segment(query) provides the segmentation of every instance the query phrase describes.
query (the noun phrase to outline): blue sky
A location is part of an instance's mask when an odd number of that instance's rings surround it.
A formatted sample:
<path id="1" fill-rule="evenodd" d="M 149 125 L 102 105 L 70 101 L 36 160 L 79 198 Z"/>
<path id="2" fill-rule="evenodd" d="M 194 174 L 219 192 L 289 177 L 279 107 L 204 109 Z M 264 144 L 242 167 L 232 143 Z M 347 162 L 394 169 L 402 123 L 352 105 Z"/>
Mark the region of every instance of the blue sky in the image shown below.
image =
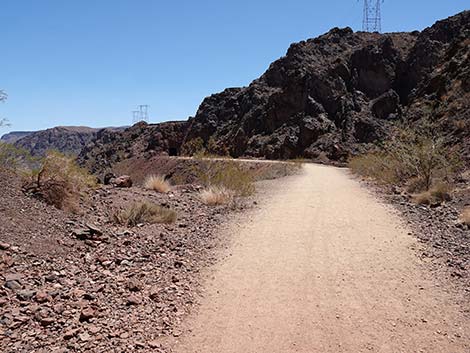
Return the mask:
<path id="1" fill-rule="evenodd" d="M 154 122 L 177 119 L 185 119 L 196 112 L 198 106 L 204 97 L 230 87 L 246 85 L 265 71 L 270 62 L 284 55 L 290 43 L 317 36 L 336 26 L 341 27 L 349 26 L 356 30 L 361 30 L 362 1 L 350 0 L 309 1 L 305 0 L 260 0 L 214 1 L 176 0 L 170 1 L 148 0 L 2 0 L 0 11 L 1 48 L 0 63 L 0 89 L 6 90 L 9 96 L 7 102 L 0 105 L 0 117 L 10 119 L 11 128 L 0 128 L 0 134 L 12 130 L 34 130 L 60 125 L 118 126 L 131 124 L 131 112 L 139 104 L 150 104 L 150 121 Z M 469 8 L 469 0 L 438 1 L 434 0 L 386 0 L 383 5 L 383 32 L 406 31 L 425 28 L 438 20 Z"/>

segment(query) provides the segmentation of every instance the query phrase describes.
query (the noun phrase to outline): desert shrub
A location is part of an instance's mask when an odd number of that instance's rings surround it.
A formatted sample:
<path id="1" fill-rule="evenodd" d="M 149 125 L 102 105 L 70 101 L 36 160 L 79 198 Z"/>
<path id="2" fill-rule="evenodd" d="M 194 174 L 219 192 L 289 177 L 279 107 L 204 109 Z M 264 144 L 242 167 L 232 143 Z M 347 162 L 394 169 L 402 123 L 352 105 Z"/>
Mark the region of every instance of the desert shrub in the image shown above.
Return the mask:
<path id="1" fill-rule="evenodd" d="M 27 150 L 17 147 L 11 144 L 4 143 L 0 143 L 0 167 L 3 169 L 15 170 L 21 167 L 26 166 L 34 162 L 34 159 Z"/>
<path id="2" fill-rule="evenodd" d="M 144 187 L 149 190 L 153 190 L 158 192 L 161 193 L 166 193 L 171 190 L 171 186 L 168 181 L 166 181 L 164 176 L 160 175 L 150 175 L 145 179 L 144 183 Z"/>
<path id="3" fill-rule="evenodd" d="M 209 156 L 228 157 L 230 156 L 229 150 L 226 145 L 217 142 L 214 137 L 211 136 L 207 144 L 207 152 Z"/>
<path id="4" fill-rule="evenodd" d="M 96 178 L 89 174 L 88 171 L 78 166 L 74 158 L 55 151 L 49 151 L 43 159 L 38 161 L 39 167 L 30 173 L 30 180 L 24 186 L 25 190 L 39 197 L 49 204 L 53 205 L 61 209 L 75 209 L 74 205 L 78 199 L 86 189 L 96 186 Z"/>
<path id="5" fill-rule="evenodd" d="M 464 132 L 464 131 L 468 131 L 467 125 L 468 125 L 466 120 L 464 119 L 461 119 L 453 121 L 453 125 L 457 131 Z"/>
<path id="6" fill-rule="evenodd" d="M 460 222 L 468 226 L 470 226 L 470 207 L 465 207 L 467 208 L 464 208 L 460 216 Z"/>
<path id="7" fill-rule="evenodd" d="M 354 173 L 375 179 L 388 184 L 409 184 L 410 189 L 414 191 L 428 191 L 436 181 L 448 181 L 461 164 L 458 155 L 447 146 L 444 139 L 434 136 L 434 130 L 424 123 L 424 125 L 416 128 L 399 129 L 392 140 L 386 143 L 377 151 L 354 157 L 349 161 L 349 166 Z"/>
<path id="8" fill-rule="evenodd" d="M 205 153 L 204 142 L 201 137 L 196 137 L 198 138 L 192 139 L 184 143 L 181 148 L 181 154 L 185 156 L 192 156 L 199 153 Z"/>
<path id="9" fill-rule="evenodd" d="M 412 199 L 415 203 L 425 205 L 441 204 L 443 202 L 451 200 L 451 193 L 452 189 L 451 186 L 443 182 L 439 182 L 428 190 L 417 194 L 413 195 Z"/>
<path id="10" fill-rule="evenodd" d="M 134 226 L 145 223 L 172 223 L 176 221 L 176 213 L 174 210 L 167 208 L 148 202 L 137 202 L 132 204 L 126 209 L 118 211 L 113 214 L 113 219 L 115 223 L 128 226 Z"/>
<path id="11" fill-rule="evenodd" d="M 225 160 L 227 161 L 208 160 L 200 162 L 195 171 L 198 180 L 208 187 L 217 187 L 224 188 L 233 192 L 239 196 L 249 196 L 255 191 L 254 182 L 254 176 L 252 172 L 244 167 L 239 163 L 235 161 Z"/>
<path id="12" fill-rule="evenodd" d="M 383 152 L 374 152 L 356 156 L 350 159 L 349 164 L 350 169 L 356 174 L 375 179 L 381 182 L 393 184 L 399 181 L 400 179 L 397 172 L 400 168 L 396 168 L 396 161 L 392 161 L 392 157 Z"/>
<path id="13" fill-rule="evenodd" d="M 223 187 L 209 187 L 202 190 L 199 194 L 200 199 L 204 204 L 212 206 L 220 205 L 224 205 L 229 203 L 233 200 L 234 192 Z"/>

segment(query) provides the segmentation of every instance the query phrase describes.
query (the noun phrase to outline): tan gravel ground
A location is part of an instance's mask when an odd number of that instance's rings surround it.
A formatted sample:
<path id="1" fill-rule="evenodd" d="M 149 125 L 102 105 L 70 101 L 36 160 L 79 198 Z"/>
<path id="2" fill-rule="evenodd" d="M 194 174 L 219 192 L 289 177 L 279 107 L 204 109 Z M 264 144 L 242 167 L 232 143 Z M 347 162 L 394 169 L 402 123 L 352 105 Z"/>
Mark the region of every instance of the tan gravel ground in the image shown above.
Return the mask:
<path id="1" fill-rule="evenodd" d="M 212 271 L 199 310 L 187 321 L 187 328 L 174 346 L 174 352 L 224 353 L 353 352 L 430 352 L 461 353 L 470 352 L 470 319 L 462 314 L 453 295 L 444 289 L 417 257 L 414 248 L 420 246 L 392 209 L 380 203 L 347 174 L 347 170 L 313 165 L 305 165 L 303 174 L 274 181 L 275 189 L 260 205 L 259 209 L 246 220 L 239 218 L 230 226 L 235 241 L 229 253 Z"/>

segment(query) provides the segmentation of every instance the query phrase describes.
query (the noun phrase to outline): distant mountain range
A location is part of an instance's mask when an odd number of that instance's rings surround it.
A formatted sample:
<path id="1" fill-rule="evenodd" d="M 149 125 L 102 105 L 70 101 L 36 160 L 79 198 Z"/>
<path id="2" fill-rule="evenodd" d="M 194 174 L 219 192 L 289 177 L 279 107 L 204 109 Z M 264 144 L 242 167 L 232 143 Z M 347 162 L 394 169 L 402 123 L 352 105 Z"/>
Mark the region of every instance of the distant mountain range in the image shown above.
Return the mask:
<path id="1" fill-rule="evenodd" d="M 105 129 L 101 128 L 93 128 L 82 126 L 60 126 L 49 129 L 31 132 L 21 131 L 11 132 L 2 136 L 0 141 L 13 144 L 18 147 L 23 148 L 31 152 L 32 155 L 39 156 L 44 155 L 47 150 L 58 150 L 64 153 L 74 154 L 78 155 L 83 148 L 89 143 L 96 138 L 98 132 Z M 119 127 L 115 128 L 104 128 L 111 131 L 116 131 L 124 129 L 126 127 Z"/>
<path id="2" fill-rule="evenodd" d="M 13 144 L 14 143 L 20 139 L 34 133 L 34 131 L 13 131 L 3 135 L 0 139 L 0 141 L 7 143 Z"/>

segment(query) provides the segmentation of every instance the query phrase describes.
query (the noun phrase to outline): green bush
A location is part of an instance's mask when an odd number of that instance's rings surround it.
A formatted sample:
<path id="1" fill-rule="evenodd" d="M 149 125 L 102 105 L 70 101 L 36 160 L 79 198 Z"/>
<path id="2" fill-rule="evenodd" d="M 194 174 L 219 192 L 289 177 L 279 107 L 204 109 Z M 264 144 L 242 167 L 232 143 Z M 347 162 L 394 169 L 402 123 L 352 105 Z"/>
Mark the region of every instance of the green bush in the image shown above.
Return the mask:
<path id="1" fill-rule="evenodd" d="M 28 168 L 26 167 L 35 161 L 35 160 L 30 154 L 27 150 L 17 147 L 11 144 L 3 143 L 0 142 L 0 167 L 4 169 L 16 170 L 20 167 Z"/>
<path id="2" fill-rule="evenodd" d="M 460 159 L 455 152 L 448 148 L 444 139 L 433 135 L 433 130 L 425 124 L 415 129 L 410 128 L 398 130 L 393 139 L 382 146 L 379 151 L 353 157 L 349 162 L 349 166 L 354 173 L 375 179 L 386 184 L 408 185 L 412 191 L 427 191 L 436 183 L 448 181 L 460 166 Z"/>

